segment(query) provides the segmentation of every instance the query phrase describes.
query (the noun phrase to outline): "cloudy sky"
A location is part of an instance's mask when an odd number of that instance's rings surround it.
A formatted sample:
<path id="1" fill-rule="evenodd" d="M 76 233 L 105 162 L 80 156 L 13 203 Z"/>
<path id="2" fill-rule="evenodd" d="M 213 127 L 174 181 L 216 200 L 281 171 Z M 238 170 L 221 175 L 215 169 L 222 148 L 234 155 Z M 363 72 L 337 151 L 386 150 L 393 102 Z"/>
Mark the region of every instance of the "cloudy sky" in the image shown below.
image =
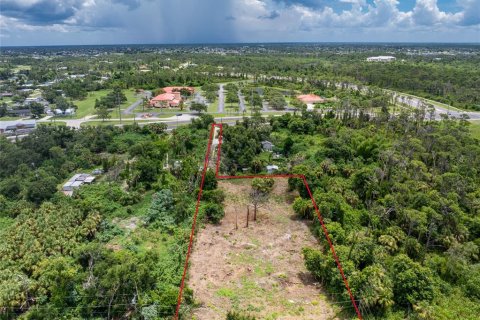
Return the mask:
<path id="1" fill-rule="evenodd" d="M 455 42 L 480 42 L 480 0 L 282 0 L 0 0 L 0 44 L 4 46 L 15 45 L 109 44 L 154 43 L 223 43 L 246 42 Z"/>

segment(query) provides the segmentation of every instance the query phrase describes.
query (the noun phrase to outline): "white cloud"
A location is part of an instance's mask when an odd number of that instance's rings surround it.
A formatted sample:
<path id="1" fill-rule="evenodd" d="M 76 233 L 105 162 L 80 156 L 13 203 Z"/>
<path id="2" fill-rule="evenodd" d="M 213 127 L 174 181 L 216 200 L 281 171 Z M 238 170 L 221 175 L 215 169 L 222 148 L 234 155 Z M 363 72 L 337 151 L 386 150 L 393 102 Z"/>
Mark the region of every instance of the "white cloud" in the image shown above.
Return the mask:
<path id="1" fill-rule="evenodd" d="M 414 25 L 420 25 L 429 26 L 441 24 L 446 24 L 446 25 L 458 23 L 461 18 L 462 13 L 448 13 L 440 11 L 437 4 L 437 0 L 417 0 L 416 5 L 412 12 L 412 17 Z"/>
<path id="2" fill-rule="evenodd" d="M 459 4 L 462 8 L 460 24 L 463 25 L 469 26 L 470 25 L 480 25 L 480 0 L 459 0 L 458 2 Z M 480 41 L 480 33 L 479 35 L 479 39 L 476 40 Z"/>

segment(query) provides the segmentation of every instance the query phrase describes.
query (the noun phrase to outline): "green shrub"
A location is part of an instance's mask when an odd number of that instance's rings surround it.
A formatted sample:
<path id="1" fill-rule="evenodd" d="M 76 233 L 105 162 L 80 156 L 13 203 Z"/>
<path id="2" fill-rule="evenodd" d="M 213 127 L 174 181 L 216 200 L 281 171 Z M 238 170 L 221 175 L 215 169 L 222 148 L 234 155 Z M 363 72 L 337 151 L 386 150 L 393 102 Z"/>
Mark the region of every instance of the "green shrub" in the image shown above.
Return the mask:
<path id="1" fill-rule="evenodd" d="M 175 224 L 174 207 L 174 203 L 173 194 L 171 190 L 167 189 L 163 189 L 156 193 L 153 197 L 152 204 L 146 215 L 145 220 L 148 225 L 154 222 L 158 223 L 161 227 L 169 227 Z"/>
<path id="2" fill-rule="evenodd" d="M 213 203 L 207 203 L 204 207 L 205 216 L 206 216 L 209 221 L 215 224 L 219 223 L 220 221 L 224 216 L 224 212 L 223 207 L 217 204 Z"/>
<path id="3" fill-rule="evenodd" d="M 232 311 L 229 311 L 227 315 L 226 320 L 256 320 L 256 318 L 252 316 L 248 315 L 244 315 L 240 313 Z"/>
<path id="4" fill-rule="evenodd" d="M 215 189 L 217 190 L 207 190 L 203 191 L 202 196 L 202 200 L 207 202 L 211 202 L 219 204 L 223 203 L 223 202 L 225 199 L 225 193 L 222 191 L 224 190 Z"/>

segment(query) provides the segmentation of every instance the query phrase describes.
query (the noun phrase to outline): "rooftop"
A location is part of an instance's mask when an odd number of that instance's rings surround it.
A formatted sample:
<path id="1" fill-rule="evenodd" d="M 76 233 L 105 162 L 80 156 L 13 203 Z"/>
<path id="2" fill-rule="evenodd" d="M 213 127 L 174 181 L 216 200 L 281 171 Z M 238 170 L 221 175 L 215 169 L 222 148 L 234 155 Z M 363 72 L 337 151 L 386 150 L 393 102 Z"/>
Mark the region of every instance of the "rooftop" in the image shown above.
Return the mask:
<path id="1" fill-rule="evenodd" d="M 178 92 L 183 89 L 190 91 L 192 93 L 196 90 L 192 87 L 180 86 L 176 87 L 174 86 L 170 86 L 168 87 L 164 87 L 163 89 L 165 92 L 166 93 Z"/>
<path id="2" fill-rule="evenodd" d="M 305 94 L 303 95 L 299 95 L 298 94 L 297 99 L 307 104 L 312 103 L 321 103 L 325 102 L 325 99 L 317 95 L 313 94 Z"/>

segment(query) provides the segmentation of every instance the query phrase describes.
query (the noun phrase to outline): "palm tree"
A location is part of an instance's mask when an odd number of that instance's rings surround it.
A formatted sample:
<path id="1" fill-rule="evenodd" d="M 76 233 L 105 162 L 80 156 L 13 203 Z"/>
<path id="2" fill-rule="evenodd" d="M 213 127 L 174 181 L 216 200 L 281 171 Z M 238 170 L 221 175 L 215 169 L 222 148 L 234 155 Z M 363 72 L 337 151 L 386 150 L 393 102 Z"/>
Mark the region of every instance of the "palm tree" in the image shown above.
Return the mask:
<path id="1" fill-rule="evenodd" d="M 145 111 L 145 106 L 147 106 L 148 108 L 149 104 L 149 100 L 146 96 L 141 100 L 143 100 L 142 103 L 142 111 Z"/>

